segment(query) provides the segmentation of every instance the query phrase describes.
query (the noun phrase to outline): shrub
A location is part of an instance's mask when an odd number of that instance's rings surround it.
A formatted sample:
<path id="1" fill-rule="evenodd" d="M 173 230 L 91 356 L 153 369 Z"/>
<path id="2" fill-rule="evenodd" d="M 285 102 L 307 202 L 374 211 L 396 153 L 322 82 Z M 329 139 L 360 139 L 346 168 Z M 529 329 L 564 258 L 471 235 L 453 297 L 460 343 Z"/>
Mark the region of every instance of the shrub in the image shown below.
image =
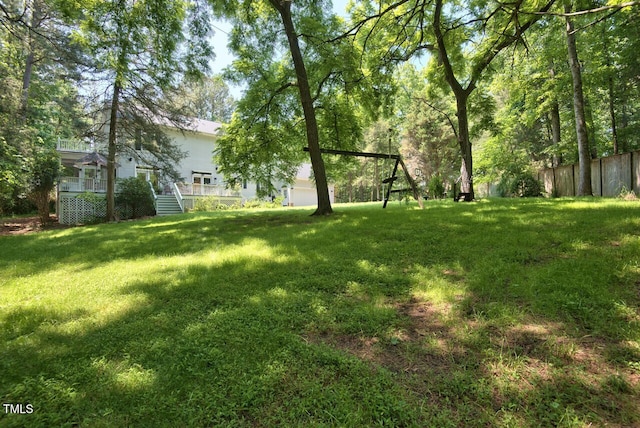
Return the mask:
<path id="1" fill-rule="evenodd" d="M 273 199 L 273 201 L 264 200 L 258 199 L 251 199 L 246 201 L 243 205 L 244 208 L 278 208 L 282 206 L 284 200 L 284 196 L 278 196 Z"/>
<path id="2" fill-rule="evenodd" d="M 542 184 L 530 173 L 521 173 L 513 178 L 510 184 L 510 195 L 517 197 L 538 197 L 542 195 Z"/>
<path id="3" fill-rule="evenodd" d="M 438 199 L 442 199 L 445 193 L 445 189 L 443 181 L 441 175 L 433 175 L 429 181 L 428 186 L 428 190 L 430 198 Z"/>
<path id="4" fill-rule="evenodd" d="M 506 175 L 503 175 L 500 180 L 497 186 L 497 190 L 500 197 L 510 197 L 512 196 L 511 191 L 513 180 L 510 176 Z"/>
<path id="5" fill-rule="evenodd" d="M 196 199 L 193 210 L 196 211 L 207 211 L 224 210 L 242 208 L 239 201 L 230 204 L 228 199 L 223 200 L 223 199 L 217 196 L 206 196 L 208 197 L 200 198 Z"/>
<path id="6" fill-rule="evenodd" d="M 40 151 L 35 154 L 33 161 L 32 170 L 30 179 L 29 198 L 37 207 L 41 225 L 44 225 L 49 222 L 50 208 L 50 202 L 52 199 L 52 192 L 56 184 L 60 171 L 60 162 L 58 153 L 54 150 L 49 150 L 45 151 Z"/>
<path id="7" fill-rule="evenodd" d="M 131 177 L 119 181 L 119 190 L 115 198 L 116 205 L 120 213 L 121 218 L 136 218 L 146 216 L 155 215 L 155 203 L 153 194 L 149 185 L 145 180 L 135 177 Z"/>

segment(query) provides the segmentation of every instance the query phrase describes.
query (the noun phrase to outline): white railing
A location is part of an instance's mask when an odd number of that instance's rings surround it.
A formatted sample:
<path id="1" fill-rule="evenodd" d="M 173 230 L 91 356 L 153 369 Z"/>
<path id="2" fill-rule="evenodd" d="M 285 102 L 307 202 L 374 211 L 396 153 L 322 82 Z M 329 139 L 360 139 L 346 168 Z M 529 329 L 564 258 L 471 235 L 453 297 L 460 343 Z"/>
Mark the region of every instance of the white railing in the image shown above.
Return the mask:
<path id="1" fill-rule="evenodd" d="M 91 192 L 102 193 L 106 192 L 107 186 L 107 180 L 103 179 L 84 178 L 74 177 L 60 177 L 59 187 L 60 191 L 67 192 L 83 192 L 87 191 Z"/>
<path id="2" fill-rule="evenodd" d="M 106 145 L 83 141 L 71 139 L 58 139 L 57 146 L 58 151 L 74 152 L 89 153 L 106 150 Z"/>
<path id="3" fill-rule="evenodd" d="M 178 203 L 182 212 L 184 212 L 185 211 L 184 206 L 184 202 L 182 194 L 179 187 L 177 183 L 173 182 L 172 184 L 174 196 L 175 196 Z"/>
<path id="4" fill-rule="evenodd" d="M 195 183 L 187 184 L 182 183 L 178 185 L 178 189 L 182 195 L 188 195 L 218 196 L 237 196 L 238 192 L 228 189 L 223 186 L 217 185 L 213 185 L 199 184 Z"/>
<path id="5" fill-rule="evenodd" d="M 156 198 L 157 200 L 157 195 L 154 187 L 151 181 L 146 181 L 148 184 L 150 188 L 152 194 L 155 200 Z"/>

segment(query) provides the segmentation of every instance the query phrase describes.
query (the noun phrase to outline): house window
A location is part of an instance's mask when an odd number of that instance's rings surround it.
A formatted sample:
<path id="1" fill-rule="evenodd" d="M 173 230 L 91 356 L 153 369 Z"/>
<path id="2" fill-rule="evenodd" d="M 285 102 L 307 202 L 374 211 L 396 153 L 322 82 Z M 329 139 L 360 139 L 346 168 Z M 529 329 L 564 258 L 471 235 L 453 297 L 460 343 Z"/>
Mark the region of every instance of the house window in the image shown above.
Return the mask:
<path id="1" fill-rule="evenodd" d="M 195 184 L 199 184 L 210 185 L 212 180 L 212 173 L 208 172 L 195 172 L 195 170 L 192 174 L 192 183 Z"/>
<path id="2" fill-rule="evenodd" d="M 90 168 L 85 168 L 84 171 L 84 178 L 87 179 L 92 179 L 96 178 L 96 169 Z"/>
<path id="3" fill-rule="evenodd" d="M 248 184 L 247 180 L 244 180 L 243 179 L 242 184 L 243 189 L 247 189 L 248 188 Z"/>
<path id="4" fill-rule="evenodd" d="M 136 167 L 136 177 L 143 180 L 152 183 L 156 188 L 159 184 L 159 180 L 157 170 L 151 167 Z"/>

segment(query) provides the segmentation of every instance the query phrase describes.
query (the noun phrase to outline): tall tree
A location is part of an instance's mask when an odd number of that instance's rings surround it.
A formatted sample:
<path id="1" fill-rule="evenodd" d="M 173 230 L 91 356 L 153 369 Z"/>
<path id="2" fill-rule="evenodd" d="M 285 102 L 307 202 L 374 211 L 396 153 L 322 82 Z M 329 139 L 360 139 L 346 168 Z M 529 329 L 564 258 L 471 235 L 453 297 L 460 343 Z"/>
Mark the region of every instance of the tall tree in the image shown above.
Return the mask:
<path id="1" fill-rule="evenodd" d="M 0 3 L 0 74 L 2 81 L 0 92 L 0 172 L 4 182 L 0 187 L 0 211 L 18 209 L 36 183 L 43 183 L 42 174 L 49 161 L 55 157 L 56 138 L 66 138 L 79 132 L 83 124 L 78 94 L 73 87 L 77 79 L 78 50 L 70 43 L 68 26 L 64 24 L 55 3 L 38 0 L 33 1 Z M 39 198 L 48 207 L 48 193 L 38 184 L 43 197 Z M 43 153 L 47 153 L 46 162 L 41 162 Z"/>
<path id="2" fill-rule="evenodd" d="M 179 95 L 182 99 L 182 103 L 193 113 L 194 117 L 201 119 L 218 122 L 227 123 L 231 120 L 232 114 L 235 108 L 236 102 L 230 93 L 228 85 L 224 82 L 223 77 L 219 76 L 206 76 L 201 79 L 189 81 L 185 86 L 184 93 Z"/>
<path id="3" fill-rule="evenodd" d="M 354 56 L 339 43 L 331 44 L 324 42 L 336 36 L 340 21 L 328 12 L 331 3 L 323 1 L 242 1 L 227 3 L 221 12 L 234 23 L 231 46 L 238 58 L 227 75 L 232 78 L 247 83 L 248 87 L 225 136 L 218 141 L 218 159 L 227 175 L 250 176 L 259 181 L 269 181 L 274 174 L 286 176 L 301 159 L 299 153 L 304 145 L 308 147 L 318 199 L 315 215 L 326 215 L 332 212 L 327 183 L 327 173 L 319 142 L 323 138 L 323 146 L 352 144 L 360 134 L 353 101 L 353 89 L 348 86 L 360 76 L 347 66 L 353 63 Z"/>
<path id="4" fill-rule="evenodd" d="M 152 160 L 162 163 L 164 174 L 171 175 L 175 172 L 171 165 L 184 156 L 162 132 L 162 126 L 169 124 L 181 128 L 187 128 L 187 119 L 169 102 L 175 98 L 170 95 L 179 85 L 184 77 L 199 74 L 207 68 L 211 50 L 206 40 L 209 33 L 209 15 L 203 3 L 167 0 L 97 0 L 82 4 L 80 10 L 75 10 L 70 4 L 68 9 L 80 23 L 76 37 L 93 57 L 94 75 L 100 79 L 100 98 L 107 107 L 108 127 L 107 221 L 115 220 L 115 187 L 116 153 L 126 145 L 126 139 L 133 140 L 143 139 L 148 143 L 144 146 L 153 154 Z"/>
<path id="5" fill-rule="evenodd" d="M 585 104 L 582 81 L 582 76 L 580 63 L 578 57 L 574 25 L 571 17 L 566 15 L 566 36 L 568 52 L 568 56 L 572 79 L 575 122 L 578 145 L 579 165 L 579 176 L 577 192 L 577 196 L 592 196 L 591 175 L 591 158 L 587 128 L 585 109 Z M 569 3 L 565 3 L 564 10 L 566 14 L 572 13 L 572 5 Z"/>
<path id="6" fill-rule="evenodd" d="M 318 205 L 314 215 L 325 215 L 333 213 L 329 195 L 327 178 L 320 148 L 318 127 L 314 104 L 305 63 L 300 46 L 297 32 L 292 18 L 291 5 L 291 0 L 270 0 L 270 4 L 277 10 L 281 17 L 293 62 L 297 80 L 297 85 L 304 114 L 308 147 L 316 185 Z"/>
<path id="7" fill-rule="evenodd" d="M 460 5 L 444 0 L 401 0 L 393 2 L 380 1 L 376 7 L 363 8 L 354 18 L 359 20 L 352 30 L 352 34 L 360 35 L 367 44 L 376 34 L 391 43 L 387 53 L 381 60 L 388 62 L 408 59 L 424 50 L 430 50 L 438 63 L 438 71 L 456 98 L 456 116 L 457 138 L 461 156 L 461 190 L 473 196 L 473 161 L 470 128 L 469 105 L 471 95 L 476 89 L 492 63 L 499 53 L 522 40 L 524 33 L 540 18 L 536 14 L 550 9 L 555 0 L 537 1 L 523 1 L 507 3 L 489 0 Z"/>

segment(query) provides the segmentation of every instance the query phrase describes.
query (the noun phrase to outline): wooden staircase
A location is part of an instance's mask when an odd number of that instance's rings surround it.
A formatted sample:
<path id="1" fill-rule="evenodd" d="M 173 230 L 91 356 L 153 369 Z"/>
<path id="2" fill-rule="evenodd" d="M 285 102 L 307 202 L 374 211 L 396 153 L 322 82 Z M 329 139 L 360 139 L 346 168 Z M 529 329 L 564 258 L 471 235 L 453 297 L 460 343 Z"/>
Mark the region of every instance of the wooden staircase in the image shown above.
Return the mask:
<path id="1" fill-rule="evenodd" d="M 179 214 L 183 213 L 183 212 L 175 196 L 173 195 L 157 195 L 156 204 L 156 214 L 159 216 L 170 215 L 175 214 Z"/>

